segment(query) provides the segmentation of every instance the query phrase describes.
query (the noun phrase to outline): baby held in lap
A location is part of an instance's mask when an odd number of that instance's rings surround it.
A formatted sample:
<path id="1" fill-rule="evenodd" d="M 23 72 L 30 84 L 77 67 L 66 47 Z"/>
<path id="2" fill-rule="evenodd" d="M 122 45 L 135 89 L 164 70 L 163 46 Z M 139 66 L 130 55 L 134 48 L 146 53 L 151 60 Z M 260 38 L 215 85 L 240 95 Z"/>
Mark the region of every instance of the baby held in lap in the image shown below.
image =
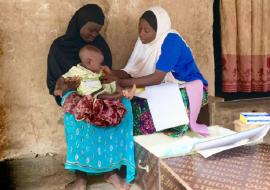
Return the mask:
<path id="1" fill-rule="evenodd" d="M 67 87 L 70 80 L 73 82 L 75 80 L 79 84 L 76 92 L 80 95 L 90 95 L 95 98 L 106 99 L 114 99 L 124 97 L 132 99 L 134 95 L 136 90 L 135 84 L 132 89 L 128 90 L 123 90 L 115 81 L 110 83 L 101 83 L 100 78 L 103 74 L 111 71 L 106 67 L 102 66 L 104 58 L 102 52 L 97 48 L 91 45 L 86 45 L 80 50 L 79 55 L 81 62 L 77 65 L 72 67 L 70 70 L 57 80 L 56 87 L 54 91 L 54 96 L 63 96 L 66 92 Z M 103 72 L 104 69 L 107 72 Z"/>
<path id="2" fill-rule="evenodd" d="M 81 62 L 77 65 L 72 67 L 70 70 L 57 80 L 56 87 L 54 92 L 55 96 L 62 96 L 68 91 L 70 84 L 76 81 L 77 85 L 73 88 L 78 90 L 69 94 L 67 93 L 68 97 L 65 100 L 63 105 L 64 111 L 73 114 L 78 122 L 82 120 L 97 126 L 104 127 L 117 126 L 122 120 L 126 112 L 124 105 L 121 102 L 120 98 L 124 97 L 132 99 L 136 90 L 135 84 L 132 89 L 126 89 L 124 90 L 114 81 L 110 83 L 103 83 L 99 80 L 102 75 L 110 72 L 109 68 L 102 66 L 104 58 L 100 50 L 92 45 L 86 45 L 80 50 L 79 55 Z"/>

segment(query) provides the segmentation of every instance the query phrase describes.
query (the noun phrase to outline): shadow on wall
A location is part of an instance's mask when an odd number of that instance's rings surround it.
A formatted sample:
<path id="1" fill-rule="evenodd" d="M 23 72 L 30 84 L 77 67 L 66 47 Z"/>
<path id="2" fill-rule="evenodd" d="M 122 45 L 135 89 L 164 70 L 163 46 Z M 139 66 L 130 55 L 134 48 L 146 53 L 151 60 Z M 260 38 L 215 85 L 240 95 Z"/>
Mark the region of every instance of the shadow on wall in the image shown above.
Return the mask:
<path id="1" fill-rule="evenodd" d="M 1 41 L 0 42 L 0 58 L 1 58 L 3 54 L 3 49 L 2 51 L 3 48 L 2 47 L 3 45 Z M 1 32 L 0 35 L 0 39 L 2 39 L 1 36 Z"/>
<path id="2" fill-rule="evenodd" d="M 6 115 L 4 109 L 4 105 L 2 104 L 3 100 L 2 98 L 2 100 L 0 99 L 1 104 L 0 105 L 0 155 L 1 155 L 3 150 L 5 149 L 5 144 L 6 146 L 7 139 L 5 131 L 5 121 Z M 0 60 L 3 55 L 3 50 L 2 45 L 3 45 L 1 41 L 0 42 Z M 3 89 L 2 89 L 4 85 L 0 85 L 0 91 L 3 92 Z M 0 35 L 0 39 L 2 39 L 1 36 L 1 32 Z M 1 72 L 1 66 L 0 68 L 0 74 Z"/>
<path id="3" fill-rule="evenodd" d="M 5 117 L 6 119 L 5 115 L 6 115 L 2 104 L 0 104 L 0 155 L 1 155 L 3 150 L 5 150 L 5 147 L 7 143 L 7 137 L 5 131 L 6 131 L 5 126 Z"/>

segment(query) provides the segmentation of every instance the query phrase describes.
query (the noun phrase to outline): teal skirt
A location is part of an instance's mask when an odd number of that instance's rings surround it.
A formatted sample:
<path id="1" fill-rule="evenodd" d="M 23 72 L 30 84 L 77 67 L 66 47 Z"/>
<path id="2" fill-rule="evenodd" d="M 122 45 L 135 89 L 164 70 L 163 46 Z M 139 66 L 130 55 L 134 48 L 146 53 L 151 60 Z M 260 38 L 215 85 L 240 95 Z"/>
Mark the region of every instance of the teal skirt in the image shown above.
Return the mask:
<path id="1" fill-rule="evenodd" d="M 65 168 L 72 171 L 80 171 L 95 175 L 121 168 L 121 166 L 126 166 L 126 181 L 129 183 L 134 179 L 135 175 L 134 147 L 133 130 L 133 117 L 131 104 L 128 99 L 122 99 L 122 102 L 127 110 L 127 112 L 121 122 L 118 126 L 102 128 L 85 122 L 86 121 L 76 121 L 74 115 L 67 113 L 64 114 L 64 121 L 67 149 L 67 154 Z M 66 99 L 69 96 L 71 92 L 68 92 L 62 99 L 62 105 Z"/>

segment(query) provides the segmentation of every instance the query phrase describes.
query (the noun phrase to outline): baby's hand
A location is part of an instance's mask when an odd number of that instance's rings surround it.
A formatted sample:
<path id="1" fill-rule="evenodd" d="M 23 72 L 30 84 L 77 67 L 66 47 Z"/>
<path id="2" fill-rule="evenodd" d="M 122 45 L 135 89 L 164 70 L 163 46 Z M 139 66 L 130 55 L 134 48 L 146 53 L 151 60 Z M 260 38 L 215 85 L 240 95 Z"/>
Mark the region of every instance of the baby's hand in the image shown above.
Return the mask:
<path id="1" fill-rule="evenodd" d="M 102 66 L 102 69 L 101 70 L 103 75 L 106 76 L 110 75 L 111 73 L 111 69 L 107 66 Z"/>
<path id="2" fill-rule="evenodd" d="M 106 75 L 101 77 L 100 79 L 102 83 L 110 83 L 114 81 L 118 82 L 119 80 L 119 78 L 114 75 L 110 74 L 111 75 Z"/>

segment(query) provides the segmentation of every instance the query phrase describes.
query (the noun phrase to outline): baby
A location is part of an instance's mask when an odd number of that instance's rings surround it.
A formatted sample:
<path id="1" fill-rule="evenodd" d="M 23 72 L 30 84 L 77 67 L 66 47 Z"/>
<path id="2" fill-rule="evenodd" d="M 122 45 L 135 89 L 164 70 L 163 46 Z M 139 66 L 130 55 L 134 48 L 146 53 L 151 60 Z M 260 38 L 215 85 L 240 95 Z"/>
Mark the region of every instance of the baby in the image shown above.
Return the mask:
<path id="1" fill-rule="evenodd" d="M 134 95 L 136 90 L 136 86 L 134 84 L 132 89 L 127 90 L 123 90 L 116 82 L 102 84 L 100 80 L 101 76 L 110 72 L 109 68 L 102 66 L 104 58 L 102 52 L 97 48 L 91 45 L 86 45 L 80 50 L 79 55 L 81 62 L 77 65 L 72 67 L 70 70 L 57 80 L 56 86 L 54 92 L 54 96 L 63 96 L 68 89 L 67 85 L 71 80 L 79 83 L 77 90 L 78 95 L 90 95 L 95 98 L 106 99 L 115 99 L 123 97 L 128 97 L 126 98 L 132 99 Z"/>

